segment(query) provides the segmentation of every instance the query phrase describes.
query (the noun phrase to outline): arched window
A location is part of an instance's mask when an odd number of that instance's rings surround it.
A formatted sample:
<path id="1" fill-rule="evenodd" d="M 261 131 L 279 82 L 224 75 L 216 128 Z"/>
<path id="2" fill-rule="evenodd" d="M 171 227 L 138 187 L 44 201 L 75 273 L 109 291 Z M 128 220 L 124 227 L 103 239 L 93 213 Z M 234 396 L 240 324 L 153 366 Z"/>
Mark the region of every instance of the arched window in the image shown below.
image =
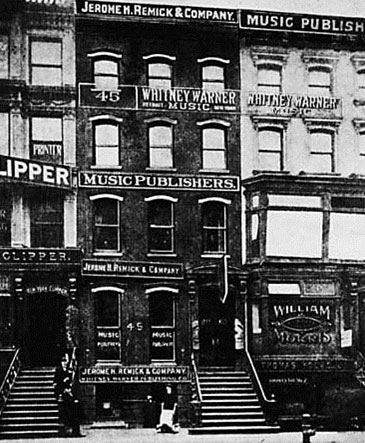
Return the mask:
<path id="1" fill-rule="evenodd" d="M 198 122 L 197 124 L 202 127 L 202 169 L 213 170 L 227 170 L 227 157 L 226 153 L 227 147 L 226 148 L 227 141 L 226 128 L 230 126 L 230 124 L 224 121 L 216 120 L 211 120 L 203 122 Z"/>
<path id="2" fill-rule="evenodd" d="M 202 253 L 225 253 L 227 250 L 227 207 L 228 201 L 221 199 L 206 199 L 200 201 L 201 205 L 202 221 Z"/>
<path id="3" fill-rule="evenodd" d="M 178 199 L 164 196 L 155 196 L 144 199 L 148 204 L 148 251 L 151 253 L 170 253 L 174 252 L 174 235 L 175 231 L 174 214 L 174 204 Z"/>
<path id="4" fill-rule="evenodd" d="M 148 56 L 143 56 L 144 60 L 147 60 L 147 72 L 148 86 L 155 88 L 163 88 L 168 89 L 172 87 L 172 62 L 176 60 L 176 57 L 166 55 L 162 54 L 153 54 Z"/>
<path id="5" fill-rule="evenodd" d="M 122 333 L 121 328 L 121 297 L 124 290 L 111 286 L 92 288 L 95 304 L 95 312 L 96 334 L 95 340 L 96 348 L 96 357 L 97 361 L 121 361 L 121 355 Z"/>
<path id="6" fill-rule="evenodd" d="M 262 170 L 279 171 L 283 169 L 283 129 L 278 127 L 264 126 L 259 128 L 258 133 L 258 138 L 259 168 Z"/>
<path id="7" fill-rule="evenodd" d="M 174 143 L 173 132 L 173 126 L 178 121 L 165 118 L 162 119 L 154 118 L 145 121 L 148 125 L 149 162 L 149 166 L 152 168 L 173 168 L 173 147 Z"/>
<path id="8" fill-rule="evenodd" d="M 115 252 L 113 253 L 121 252 L 121 214 L 120 203 L 123 201 L 122 197 L 106 194 L 102 194 L 90 197 L 90 200 L 93 201 L 94 225 L 94 229 L 93 233 L 94 239 L 94 251 L 104 253 Z"/>
<path id="9" fill-rule="evenodd" d="M 122 55 L 111 52 L 95 52 L 87 56 L 93 59 L 93 72 L 95 88 L 99 90 L 117 90 L 119 83 L 119 61 L 122 57 Z"/>
<path id="10" fill-rule="evenodd" d="M 229 60 L 224 59 L 215 57 L 206 57 L 208 58 L 198 59 L 198 63 L 202 64 L 201 71 L 201 76 L 202 88 L 208 90 L 219 91 L 225 89 L 225 65 L 229 63 Z"/>
<path id="11" fill-rule="evenodd" d="M 175 302 L 175 297 L 179 290 L 173 288 L 157 287 L 146 290 L 146 292 L 149 296 L 149 315 L 151 328 L 150 349 L 150 357 L 151 361 L 174 361 L 176 357 L 176 348 Z"/>
<path id="12" fill-rule="evenodd" d="M 120 166 L 120 124 L 122 120 L 113 116 L 97 116 L 90 119 L 93 123 L 94 127 L 94 163 L 96 166 L 107 167 Z"/>

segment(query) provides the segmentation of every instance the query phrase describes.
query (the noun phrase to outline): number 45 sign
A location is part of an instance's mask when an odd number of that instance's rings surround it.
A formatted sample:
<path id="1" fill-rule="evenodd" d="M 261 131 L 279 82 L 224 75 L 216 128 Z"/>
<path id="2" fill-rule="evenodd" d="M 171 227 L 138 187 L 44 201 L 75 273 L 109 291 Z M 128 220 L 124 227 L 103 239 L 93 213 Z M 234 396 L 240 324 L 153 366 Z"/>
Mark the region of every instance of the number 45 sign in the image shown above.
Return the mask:
<path id="1" fill-rule="evenodd" d="M 144 327 L 142 322 L 135 322 L 137 323 L 129 322 L 127 326 L 127 330 L 132 331 L 130 332 L 136 331 L 141 332 L 144 328 Z"/>
<path id="2" fill-rule="evenodd" d="M 94 84 L 86 83 L 79 83 L 79 105 L 82 107 L 100 107 L 100 106 L 114 108 L 135 110 L 137 107 L 137 89 L 135 86 L 127 85 L 119 85 L 117 90 L 104 90 L 96 89 Z"/>

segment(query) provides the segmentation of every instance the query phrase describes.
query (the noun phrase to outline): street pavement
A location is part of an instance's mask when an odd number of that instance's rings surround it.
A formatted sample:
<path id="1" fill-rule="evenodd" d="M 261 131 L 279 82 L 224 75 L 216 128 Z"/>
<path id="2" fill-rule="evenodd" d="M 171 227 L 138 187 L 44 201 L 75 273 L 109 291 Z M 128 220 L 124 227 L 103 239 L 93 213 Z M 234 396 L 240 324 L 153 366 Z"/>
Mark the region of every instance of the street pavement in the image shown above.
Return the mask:
<path id="1" fill-rule="evenodd" d="M 82 438 L 73 438 L 69 437 L 40 439 L 15 439 L 10 441 L 16 443 L 28 443 L 32 442 L 43 443 L 69 443 L 73 442 L 92 443 L 179 443 L 302 443 L 302 434 L 299 432 L 268 434 L 232 434 L 204 435 L 189 435 L 187 429 L 180 429 L 179 434 L 159 434 L 153 429 L 97 429 L 84 427 L 82 430 L 86 437 Z M 318 432 L 315 436 L 311 437 L 311 443 L 365 443 L 365 432 Z"/>

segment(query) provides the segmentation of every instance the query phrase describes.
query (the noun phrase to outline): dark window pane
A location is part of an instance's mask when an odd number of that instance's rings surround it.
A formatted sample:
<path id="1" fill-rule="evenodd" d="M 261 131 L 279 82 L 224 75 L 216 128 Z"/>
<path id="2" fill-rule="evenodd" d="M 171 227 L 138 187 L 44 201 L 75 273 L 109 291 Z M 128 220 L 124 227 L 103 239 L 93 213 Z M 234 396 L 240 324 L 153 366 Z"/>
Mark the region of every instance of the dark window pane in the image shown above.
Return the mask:
<path id="1" fill-rule="evenodd" d="M 153 251 L 172 251 L 172 232 L 170 228 L 166 229 L 160 228 L 151 228 L 149 235 L 149 249 Z"/>
<path id="2" fill-rule="evenodd" d="M 95 202 L 95 222 L 98 226 L 98 224 L 118 224 L 118 202 L 114 200 L 110 199 L 105 199 L 103 200 L 99 200 Z"/>
<path id="3" fill-rule="evenodd" d="M 173 326 L 173 296 L 170 294 L 161 292 L 150 294 L 150 316 L 151 326 Z"/>
<path id="4" fill-rule="evenodd" d="M 118 301 L 119 295 L 117 292 L 98 292 L 96 299 L 96 306 L 97 326 L 119 326 L 119 305 Z"/>
<path id="5" fill-rule="evenodd" d="M 95 248 L 98 250 L 118 250 L 118 227 L 95 227 Z"/>
<path id="6" fill-rule="evenodd" d="M 150 224 L 157 225 L 161 226 L 162 225 L 166 226 L 171 224 L 171 202 L 161 200 L 157 202 L 151 202 L 149 206 L 149 218 Z"/>
<path id="7" fill-rule="evenodd" d="M 203 226 L 206 227 L 208 226 L 213 227 L 224 227 L 224 206 L 220 203 L 213 202 L 211 203 L 206 203 L 203 207 Z"/>

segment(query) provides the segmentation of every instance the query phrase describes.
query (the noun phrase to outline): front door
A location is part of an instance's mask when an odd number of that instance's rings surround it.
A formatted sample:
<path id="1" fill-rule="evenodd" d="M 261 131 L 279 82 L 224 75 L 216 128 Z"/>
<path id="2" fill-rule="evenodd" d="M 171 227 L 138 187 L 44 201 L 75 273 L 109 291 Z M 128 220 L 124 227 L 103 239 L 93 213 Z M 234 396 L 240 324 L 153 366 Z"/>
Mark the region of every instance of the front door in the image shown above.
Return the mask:
<path id="1" fill-rule="evenodd" d="M 200 353 L 199 366 L 231 366 L 235 364 L 234 324 L 235 312 L 235 300 L 233 295 L 229 294 L 225 301 L 220 298 L 220 291 L 213 289 L 204 289 L 200 290 L 199 303 L 199 327 Z"/>
<path id="2" fill-rule="evenodd" d="M 64 296 L 49 291 L 44 293 L 29 294 L 27 297 L 27 315 L 26 317 L 27 331 L 25 339 L 26 345 L 25 354 L 28 365 L 35 366 L 53 366 L 58 364 L 60 360 L 61 354 L 64 349 L 65 333 L 65 315 L 66 301 Z"/>

